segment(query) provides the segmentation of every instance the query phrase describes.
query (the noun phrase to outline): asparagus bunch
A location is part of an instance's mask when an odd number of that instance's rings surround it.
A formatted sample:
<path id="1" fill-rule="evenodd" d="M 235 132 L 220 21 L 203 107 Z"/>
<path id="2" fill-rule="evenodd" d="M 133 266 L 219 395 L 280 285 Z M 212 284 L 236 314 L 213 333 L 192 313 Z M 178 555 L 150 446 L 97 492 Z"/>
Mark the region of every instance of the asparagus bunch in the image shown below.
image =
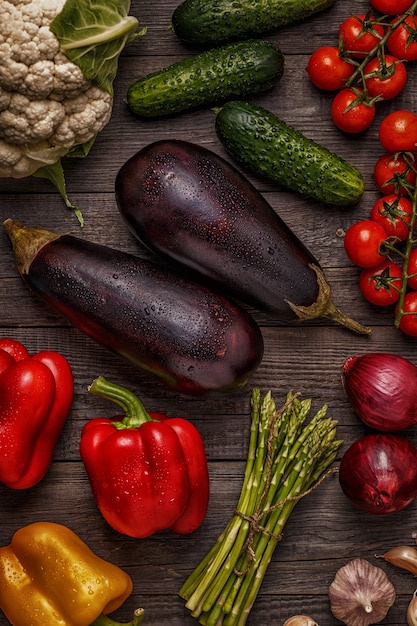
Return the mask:
<path id="1" fill-rule="evenodd" d="M 334 460 L 342 441 L 335 439 L 337 422 L 326 417 L 327 406 L 323 406 L 306 425 L 306 421 L 311 409 L 311 399 L 299 400 L 298 394 L 289 393 L 283 407 L 278 412 L 270 391 L 261 402 L 260 389 L 254 388 L 251 398 L 251 432 L 245 473 L 240 496 L 234 514 L 212 548 L 184 583 L 178 594 L 186 601 L 186 606 L 201 624 L 208 626 L 243 626 L 246 622 L 256 598 L 274 551 L 281 538 L 283 529 L 296 503 L 319 484 L 326 476 L 325 472 Z"/>

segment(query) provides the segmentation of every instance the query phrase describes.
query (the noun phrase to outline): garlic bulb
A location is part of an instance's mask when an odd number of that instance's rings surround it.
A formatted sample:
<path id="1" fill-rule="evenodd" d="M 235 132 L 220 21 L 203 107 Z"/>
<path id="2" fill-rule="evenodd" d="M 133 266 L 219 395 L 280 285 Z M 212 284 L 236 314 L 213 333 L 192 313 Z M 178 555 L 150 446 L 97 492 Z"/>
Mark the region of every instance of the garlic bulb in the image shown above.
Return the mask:
<path id="1" fill-rule="evenodd" d="M 329 588 L 329 596 L 332 612 L 334 616 L 348 626 L 365 626 L 378 623 L 383 620 L 396 598 L 395 590 L 384 571 L 365 560 L 359 558 L 351 561 L 337 572 L 334 579 Z"/>
<path id="2" fill-rule="evenodd" d="M 287 619 L 283 625 L 284 626 L 319 626 L 316 621 L 314 621 L 311 617 L 304 615 L 295 615 Z"/>
<path id="3" fill-rule="evenodd" d="M 417 626 L 417 589 L 414 593 L 412 598 L 408 606 L 407 611 L 407 625 L 410 626 Z"/>

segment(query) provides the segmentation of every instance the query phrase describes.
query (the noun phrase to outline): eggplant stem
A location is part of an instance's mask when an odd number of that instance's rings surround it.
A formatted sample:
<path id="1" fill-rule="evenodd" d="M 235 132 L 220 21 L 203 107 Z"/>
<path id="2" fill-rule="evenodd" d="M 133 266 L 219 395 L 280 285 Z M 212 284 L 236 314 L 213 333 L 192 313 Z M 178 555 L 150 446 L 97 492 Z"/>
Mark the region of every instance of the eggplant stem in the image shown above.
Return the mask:
<path id="1" fill-rule="evenodd" d="M 41 248 L 52 241 L 60 238 L 63 234 L 57 234 L 42 228 L 30 228 L 25 226 L 18 222 L 8 218 L 3 223 L 5 229 L 11 241 L 15 257 L 15 264 L 18 272 L 22 277 L 28 274 L 31 263 Z"/>
<path id="2" fill-rule="evenodd" d="M 287 303 L 300 320 L 310 320 L 322 317 L 327 318 L 359 334 L 366 335 L 370 335 L 372 331 L 370 327 L 365 326 L 359 322 L 343 314 L 331 301 L 331 288 L 322 269 L 312 263 L 310 266 L 316 273 L 319 291 L 316 301 L 311 306 L 299 306 L 287 300 Z"/>
<path id="3" fill-rule="evenodd" d="M 331 303 L 325 316 L 326 317 L 340 325 L 345 327 L 359 334 L 365 335 L 369 336 L 372 332 L 371 328 L 360 323 L 344 314 Z"/>

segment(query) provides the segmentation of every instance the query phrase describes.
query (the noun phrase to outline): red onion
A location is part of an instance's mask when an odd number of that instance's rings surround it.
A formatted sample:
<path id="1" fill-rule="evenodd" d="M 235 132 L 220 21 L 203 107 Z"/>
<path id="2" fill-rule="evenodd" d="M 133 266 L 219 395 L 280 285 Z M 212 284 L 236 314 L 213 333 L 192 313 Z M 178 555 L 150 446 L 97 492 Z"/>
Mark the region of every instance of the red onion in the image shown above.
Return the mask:
<path id="1" fill-rule="evenodd" d="M 342 368 L 342 383 L 346 394 L 353 407 L 362 421 L 370 427 L 383 432 L 393 432 L 407 428 L 417 423 L 417 367 L 404 357 L 386 353 L 370 353 L 362 355 L 352 356 L 346 359 Z"/>
<path id="2" fill-rule="evenodd" d="M 339 479 L 342 490 L 352 503 L 362 510 L 372 514 L 385 514 L 399 511 L 411 503 L 417 495 L 417 448 L 405 438 L 391 434 L 374 433 L 364 436 L 353 443 L 343 455 L 339 471 Z"/>

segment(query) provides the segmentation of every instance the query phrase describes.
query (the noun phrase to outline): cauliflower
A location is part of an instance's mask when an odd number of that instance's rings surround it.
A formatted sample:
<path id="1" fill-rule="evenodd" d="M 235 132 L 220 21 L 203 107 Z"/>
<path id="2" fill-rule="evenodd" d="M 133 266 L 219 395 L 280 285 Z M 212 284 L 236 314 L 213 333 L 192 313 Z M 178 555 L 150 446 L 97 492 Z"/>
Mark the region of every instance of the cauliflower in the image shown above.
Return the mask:
<path id="1" fill-rule="evenodd" d="M 131 0 L 95 0 L 93 9 L 91 0 L 1 0 L 0 23 L 0 177 L 22 178 L 32 175 L 44 176 L 54 182 L 69 207 L 64 188 L 64 181 L 57 185 L 56 180 L 60 173 L 47 168 L 61 167 L 60 159 L 81 145 L 89 146 L 83 155 L 87 154 L 97 134 L 108 124 L 112 112 L 113 98 L 112 84 L 116 74 L 118 57 L 127 42 L 140 33 L 136 33 L 138 21 L 128 14 Z"/>

